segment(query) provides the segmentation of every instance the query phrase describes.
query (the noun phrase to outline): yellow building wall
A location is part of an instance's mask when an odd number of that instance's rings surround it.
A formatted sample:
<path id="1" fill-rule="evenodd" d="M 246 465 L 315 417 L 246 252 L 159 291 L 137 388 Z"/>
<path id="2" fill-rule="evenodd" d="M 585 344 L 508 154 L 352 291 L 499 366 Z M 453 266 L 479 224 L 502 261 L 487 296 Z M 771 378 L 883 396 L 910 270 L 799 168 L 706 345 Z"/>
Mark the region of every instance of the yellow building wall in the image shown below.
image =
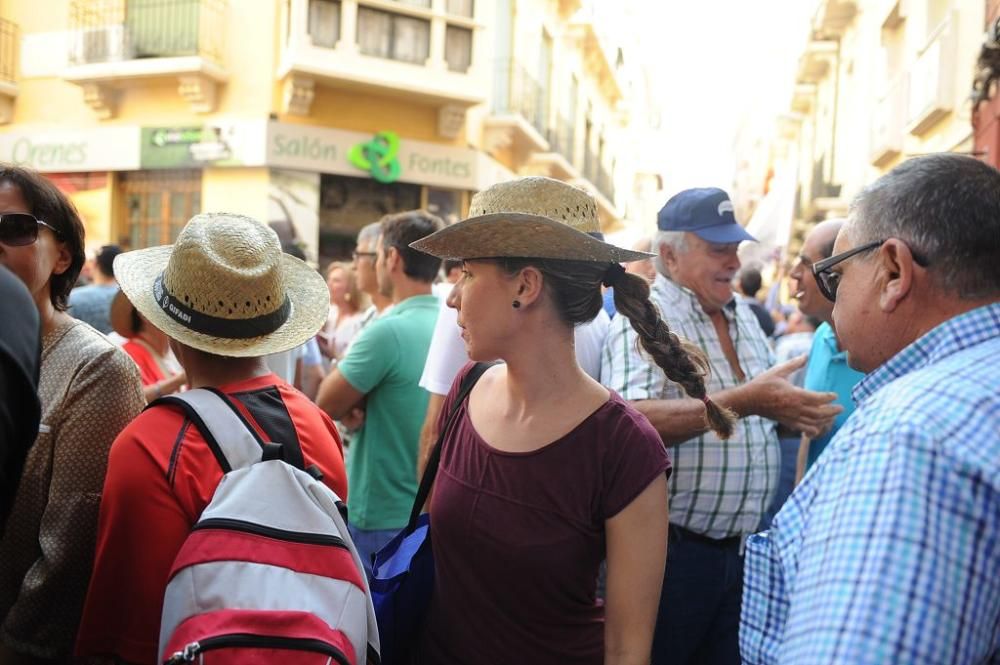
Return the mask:
<path id="1" fill-rule="evenodd" d="M 287 123 L 336 128 L 369 133 L 385 130 L 395 131 L 402 137 L 410 139 L 463 147 L 467 144 L 463 131 L 454 139 L 446 139 L 437 134 L 438 113 L 437 106 L 422 105 L 411 100 L 395 99 L 391 97 L 317 85 L 309 116 L 281 115 L 280 119 Z"/>
<path id="2" fill-rule="evenodd" d="M 209 114 L 196 114 L 178 92 L 179 79 L 172 75 L 117 84 L 118 98 L 114 117 L 101 121 L 84 102 L 82 87 L 60 77 L 66 66 L 71 41 L 70 0 L 6 0 L 0 3 L 0 14 L 18 24 L 22 37 L 39 45 L 33 52 L 44 56 L 44 75 L 30 76 L 32 69 L 39 70 L 38 63 L 22 63 L 21 71 L 30 73 L 18 80 L 19 91 L 15 106 L 12 125 L 49 123 L 77 127 L 89 125 L 144 124 L 161 125 L 202 123 L 215 116 L 238 117 L 262 117 L 273 110 L 272 90 L 276 53 L 270 49 L 261 49 L 260 45 L 275 43 L 278 3 L 264 0 L 231 0 L 221 20 L 224 48 L 223 64 L 227 68 L 228 80 L 219 86 L 216 110 Z"/>
<path id="3" fill-rule="evenodd" d="M 231 212 L 246 215 L 263 222 L 267 222 L 268 210 L 269 170 L 263 166 L 258 168 L 207 168 L 203 171 L 201 208 L 205 212 Z"/>
<path id="4" fill-rule="evenodd" d="M 95 178 L 100 184 L 92 188 L 81 188 L 68 194 L 68 197 L 76 208 L 84 225 L 85 231 L 85 247 L 91 249 L 116 242 L 112 235 L 113 203 L 113 175 L 109 173 L 104 176 L 103 181 L 95 174 Z"/>

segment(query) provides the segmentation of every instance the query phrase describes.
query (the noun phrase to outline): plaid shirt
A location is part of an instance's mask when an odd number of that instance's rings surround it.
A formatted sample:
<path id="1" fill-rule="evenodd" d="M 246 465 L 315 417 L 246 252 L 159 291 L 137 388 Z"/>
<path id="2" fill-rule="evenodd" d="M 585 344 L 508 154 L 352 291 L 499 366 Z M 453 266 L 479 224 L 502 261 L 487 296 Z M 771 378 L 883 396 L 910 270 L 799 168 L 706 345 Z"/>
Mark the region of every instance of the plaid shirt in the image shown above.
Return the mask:
<path id="1" fill-rule="evenodd" d="M 716 539 L 754 532 L 775 493 L 780 467 L 780 450 L 774 422 L 754 415 L 739 420 L 730 439 L 724 443 L 711 431 L 669 449 L 674 469 L 670 481 L 670 522 Z M 639 354 L 637 335 L 626 318 L 620 315 L 613 319 L 602 357 L 601 381 L 630 401 L 685 398 L 684 389 L 665 377 L 664 372 L 645 354 Z M 707 383 L 709 393 L 736 386 L 740 384 L 723 352 L 714 326 L 691 291 L 658 274 L 650 294 L 670 328 L 680 336 L 697 344 L 707 356 L 712 371 Z M 748 380 L 767 370 L 773 363 L 773 355 L 757 320 L 746 304 L 734 301 L 723 310 L 741 367 Z"/>
<path id="2" fill-rule="evenodd" d="M 741 652 L 745 663 L 843 663 L 1000 664 L 1000 371 L 1000 304 L 991 304 L 966 313 L 941 324 L 889 360 L 855 387 L 854 397 L 859 406 L 775 518 L 771 530 L 748 540 L 741 628 Z"/>

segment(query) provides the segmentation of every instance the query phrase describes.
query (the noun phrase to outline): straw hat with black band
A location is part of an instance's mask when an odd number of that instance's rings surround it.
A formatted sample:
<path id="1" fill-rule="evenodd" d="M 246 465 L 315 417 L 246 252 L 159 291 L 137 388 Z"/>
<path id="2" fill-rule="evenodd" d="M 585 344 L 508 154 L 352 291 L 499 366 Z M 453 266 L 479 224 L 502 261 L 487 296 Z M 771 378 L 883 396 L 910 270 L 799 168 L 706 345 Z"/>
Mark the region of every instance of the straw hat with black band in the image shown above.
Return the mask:
<path id="1" fill-rule="evenodd" d="M 256 357 L 284 351 L 300 345 L 316 334 L 326 321 L 329 308 L 329 291 L 323 278 L 303 261 L 283 253 L 278 237 L 269 227 L 249 217 L 227 213 L 205 213 L 194 216 L 182 230 L 174 245 L 155 247 L 121 254 L 114 260 L 114 272 L 122 292 L 144 317 L 174 340 L 196 349 L 221 356 Z"/>
<path id="2" fill-rule="evenodd" d="M 596 203 L 593 197 L 582 190 L 560 181 L 544 177 L 525 177 L 495 185 L 476 194 L 472 199 L 469 218 L 438 231 L 411 244 L 414 249 L 445 259 L 499 258 L 504 257 L 557 259 L 618 264 L 651 258 L 653 254 L 624 249 L 600 240 L 600 231 Z"/>

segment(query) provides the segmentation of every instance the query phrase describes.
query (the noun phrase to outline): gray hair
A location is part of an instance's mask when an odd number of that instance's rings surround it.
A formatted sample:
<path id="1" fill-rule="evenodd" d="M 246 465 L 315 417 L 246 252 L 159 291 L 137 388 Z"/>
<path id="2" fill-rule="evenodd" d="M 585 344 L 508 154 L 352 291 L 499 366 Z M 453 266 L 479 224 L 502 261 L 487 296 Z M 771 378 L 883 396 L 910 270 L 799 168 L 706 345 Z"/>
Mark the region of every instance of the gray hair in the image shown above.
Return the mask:
<path id="1" fill-rule="evenodd" d="M 975 158 L 951 153 L 941 153 L 910 159 L 880 178 L 857 196 L 851 206 L 850 222 L 845 227 L 855 245 L 891 238 L 901 239 L 909 246 L 918 262 L 927 265 L 937 285 L 963 299 L 976 299 L 1000 295 L 1000 199 L 1000 172 Z"/>
<path id="2" fill-rule="evenodd" d="M 675 253 L 680 254 L 687 252 L 688 248 L 686 232 L 682 231 L 663 231 L 661 230 L 656 233 L 654 240 L 654 252 L 656 255 L 653 260 L 657 271 L 664 276 L 669 276 L 669 271 L 663 263 L 660 253 L 661 248 L 665 245 L 671 247 Z"/>
<path id="3" fill-rule="evenodd" d="M 363 227 L 359 232 L 357 236 L 357 245 L 370 241 L 373 243 L 377 240 L 381 232 L 381 221 L 377 221 L 369 224 Z"/>

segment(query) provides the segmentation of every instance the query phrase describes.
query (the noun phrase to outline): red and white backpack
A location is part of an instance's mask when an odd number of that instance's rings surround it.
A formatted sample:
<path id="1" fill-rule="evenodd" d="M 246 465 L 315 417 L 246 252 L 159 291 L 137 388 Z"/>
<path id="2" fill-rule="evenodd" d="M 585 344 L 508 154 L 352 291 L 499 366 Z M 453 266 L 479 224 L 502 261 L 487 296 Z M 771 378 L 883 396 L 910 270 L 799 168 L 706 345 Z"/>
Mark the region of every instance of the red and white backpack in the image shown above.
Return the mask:
<path id="1" fill-rule="evenodd" d="M 355 665 L 379 662 L 379 641 L 372 603 L 362 563 L 345 525 L 340 498 L 312 474 L 282 459 L 302 460 L 301 450 L 289 451 L 286 443 L 264 443 L 222 392 L 202 388 L 155 401 L 182 407 L 213 451 L 225 474 L 175 559 L 165 593 L 159 640 L 160 662 L 212 664 Z"/>

